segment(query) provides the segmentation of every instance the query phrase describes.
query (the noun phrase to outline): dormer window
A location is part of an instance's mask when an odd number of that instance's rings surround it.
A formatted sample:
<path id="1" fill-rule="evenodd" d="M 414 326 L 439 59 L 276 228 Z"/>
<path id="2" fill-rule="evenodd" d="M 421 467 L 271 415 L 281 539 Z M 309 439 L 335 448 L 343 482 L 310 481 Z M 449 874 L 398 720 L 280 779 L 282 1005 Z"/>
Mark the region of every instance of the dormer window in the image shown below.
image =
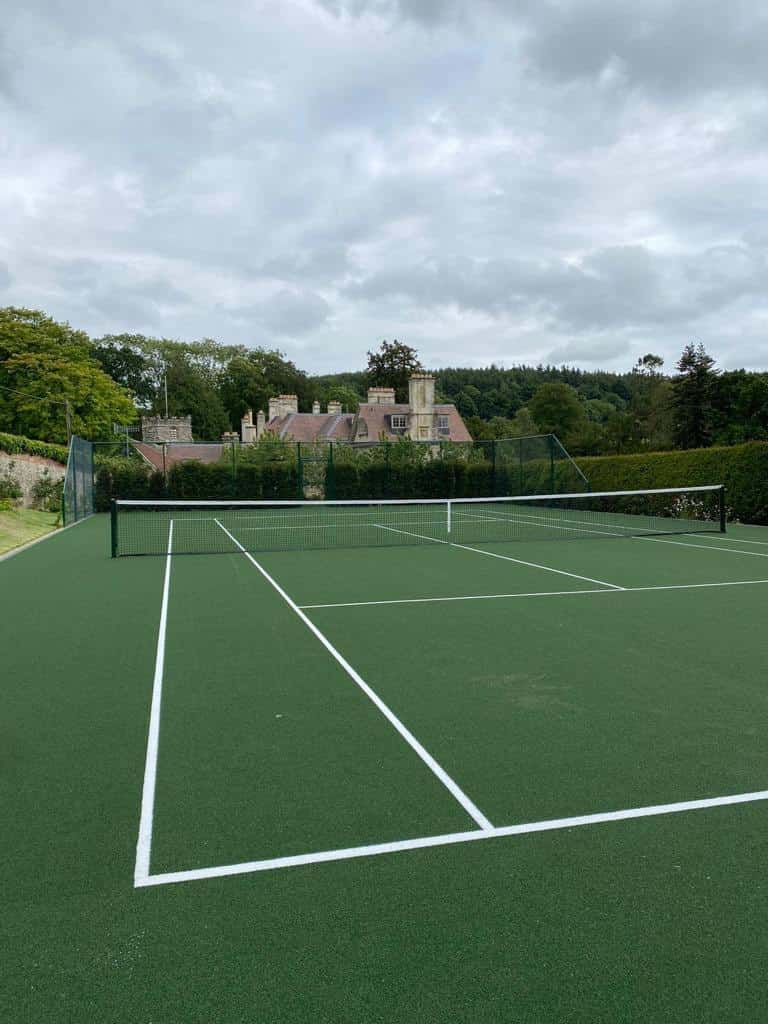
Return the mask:
<path id="1" fill-rule="evenodd" d="M 448 415 L 438 415 L 438 432 L 441 434 L 449 434 L 450 432 L 449 419 Z"/>

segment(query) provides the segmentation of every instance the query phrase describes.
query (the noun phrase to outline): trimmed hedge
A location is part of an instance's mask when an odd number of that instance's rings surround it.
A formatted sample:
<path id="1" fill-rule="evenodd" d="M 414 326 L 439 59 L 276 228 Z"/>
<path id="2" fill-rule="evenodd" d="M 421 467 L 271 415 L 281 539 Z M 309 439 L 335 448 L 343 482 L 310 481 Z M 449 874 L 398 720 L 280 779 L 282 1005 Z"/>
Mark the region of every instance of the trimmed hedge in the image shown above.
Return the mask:
<path id="1" fill-rule="evenodd" d="M 726 505 L 729 519 L 747 523 L 768 524 L 768 442 L 750 442 L 743 445 L 628 455 L 581 458 L 577 461 L 588 478 L 592 491 L 723 484 L 726 489 Z"/>
<path id="2" fill-rule="evenodd" d="M 724 484 L 729 518 L 743 522 L 768 524 L 768 442 L 753 442 L 741 445 L 705 449 L 584 458 L 579 461 L 593 491 Z M 230 463 L 205 464 L 189 460 L 171 467 L 166 488 L 162 475 L 131 458 L 98 458 L 96 476 L 96 509 L 106 512 L 111 498 L 246 499 L 295 499 L 298 491 L 298 468 L 293 462 L 275 460 L 259 463 L 240 462 L 234 480 Z M 471 497 L 520 492 L 519 469 L 497 465 L 495 475 L 492 463 L 486 460 L 441 459 L 388 461 L 362 457 L 335 462 L 332 480 L 327 480 L 326 494 L 338 498 L 388 498 Z M 524 464 L 523 490 L 527 493 L 546 493 L 551 485 L 549 460 Z M 556 465 L 556 488 L 560 493 L 575 489 L 570 465 L 562 461 Z"/>
<path id="3" fill-rule="evenodd" d="M 68 454 L 68 447 L 30 439 L 22 436 L 0 433 L 0 450 L 12 455 L 21 454 L 29 454 L 50 459 L 66 466 Z"/>
<path id="4" fill-rule="evenodd" d="M 152 471 L 145 464 L 133 459 L 121 457 L 101 457 L 97 460 L 96 471 L 95 504 L 97 511 L 109 511 L 111 498 L 138 499 L 162 498 L 186 500 L 247 499 L 293 499 L 297 497 L 298 479 L 296 465 L 275 462 L 258 465 L 240 464 L 235 479 L 229 463 L 206 464 L 191 460 L 173 465 L 169 470 L 166 486 L 162 473 Z"/>

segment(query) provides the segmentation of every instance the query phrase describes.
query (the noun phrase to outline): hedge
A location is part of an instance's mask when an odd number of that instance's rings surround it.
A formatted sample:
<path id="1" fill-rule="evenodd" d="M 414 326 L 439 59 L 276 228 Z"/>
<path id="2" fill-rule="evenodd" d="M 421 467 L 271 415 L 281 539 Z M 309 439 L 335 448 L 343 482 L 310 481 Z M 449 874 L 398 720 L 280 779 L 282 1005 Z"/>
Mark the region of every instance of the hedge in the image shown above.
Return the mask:
<path id="1" fill-rule="evenodd" d="M 64 465 L 67 463 L 68 451 L 67 447 L 31 439 L 22 436 L 0 433 L 0 450 L 12 455 L 21 454 L 30 454 L 50 459 Z"/>
<path id="2" fill-rule="evenodd" d="M 741 445 L 705 449 L 583 458 L 578 461 L 593 491 L 724 484 L 729 518 L 743 522 L 768 524 L 768 442 L 753 442 Z M 326 496 L 340 498 L 388 498 L 469 497 L 520 493 L 521 482 L 526 493 L 545 493 L 551 487 L 549 460 L 526 463 L 522 482 L 515 467 L 497 466 L 486 460 L 443 459 L 390 461 L 359 457 L 337 462 L 326 482 Z M 121 458 L 98 458 L 96 476 L 96 509 L 106 512 L 111 498 L 246 499 L 296 499 L 299 487 L 297 466 L 290 462 L 240 463 L 234 479 L 230 463 L 205 464 L 192 461 L 175 464 L 169 471 L 166 487 L 162 475 L 134 460 Z M 572 466 L 564 461 L 556 465 L 556 488 L 560 493 L 574 489 Z"/>
<path id="3" fill-rule="evenodd" d="M 143 499 L 161 498 L 187 500 L 244 499 L 293 499 L 297 497 L 298 481 L 296 466 L 285 463 L 269 463 L 262 465 L 241 464 L 234 479 L 230 463 L 205 464 L 191 460 L 175 464 L 169 470 L 166 483 L 161 472 L 151 471 L 148 466 L 133 459 L 121 457 L 99 457 L 96 466 L 95 506 L 97 511 L 108 511 L 112 498 Z"/>
<path id="4" fill-rule="evenodd" d="M 726 506 L 729 519 L 747 523 L 768 524 L 768 443 L 758 441 L 735 446 L 615 456 L 580 458 L 577 462 L 588 478 L 593 491 L 724 484 L 726 491 Z"/>

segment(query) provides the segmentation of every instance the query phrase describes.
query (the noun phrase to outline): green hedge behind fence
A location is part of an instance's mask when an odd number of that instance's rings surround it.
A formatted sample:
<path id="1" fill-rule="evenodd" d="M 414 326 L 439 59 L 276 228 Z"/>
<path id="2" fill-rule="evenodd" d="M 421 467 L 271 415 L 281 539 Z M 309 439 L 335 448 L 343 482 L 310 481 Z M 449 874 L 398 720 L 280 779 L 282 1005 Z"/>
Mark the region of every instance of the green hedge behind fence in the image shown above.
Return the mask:
<path id="1" fill-rule="evenodd" d="M 768 442 L 751 442 L 744 445 L 619 456 L 606 456 L 579 459 L 579 465 L 588 477 L 592 491 L 724 484 L 726 489 L 726 503 L 729 519 L 750 523 L 768 524 Z"/>
<path id="2" fill-rule="evenodd" d="M 586 458 L 578 460 L 594 491 L 724 484 L 729 518 L 745 522 L 768 524 L 768 442 L 753 442 L 744 445 L 693 450 Z M 484 459 L 390 460 L 350 457 L 333 466 L 333 492 L 336 498 L 431 497 L 469 497 L 508 493 L 531 493 L 547 493 L 550 484 L 549 464 L 541 460 L 525 465 L 523 482 L 514 467 L 496 466 Z M 111 497 L 133 498 L 224 499 L 296 499 L 299 486 L 297 465 L 291 462 L 239 463 L 235 479 L 230 464 L 180 463 L 170 468 L 166 490 L 161 473 L 153 473 L 135 460 L 119 458 L 98 458 L 96 498 L 98 510 L 107 511 Z M 571 470 L 565 463 L 557 468 L 556 490 L 563 492 L 573 489 Z"/>

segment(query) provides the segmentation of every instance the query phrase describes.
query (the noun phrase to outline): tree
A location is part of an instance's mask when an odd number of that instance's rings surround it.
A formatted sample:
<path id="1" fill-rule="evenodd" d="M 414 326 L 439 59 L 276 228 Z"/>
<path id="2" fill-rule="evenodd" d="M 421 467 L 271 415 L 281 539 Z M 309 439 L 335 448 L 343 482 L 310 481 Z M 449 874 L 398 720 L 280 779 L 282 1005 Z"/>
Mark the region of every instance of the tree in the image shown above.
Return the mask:
<path id="1" fill-rule="evenodd" d="M 672 395 L 674 440 L 677 447 L 684 448 L 708 447 L 711 443 L 713 423 L 713 391 L 717 376 L 714 359 L 709 356 L 700 342 L 697 346 L 691 343 L 685 347 L 677 364 L 678 376 L 674 378 Z"/>
<path id="2" fill-rule="evenodd" d="M 158 369 L 151 359 L 130 344 L 131 335 L 111 336 L 100 339 L 93 351 L 94 356 L 104 370 L 115 382 L 131 391 L 135 397 L 138 406 L 146 409 L 151 406 L 158 390 Z"/>
<path id="3" fill-rule="evenodd" d="M 308 377 L 279 351 L 256 348 L 246 350 L 230 359 L 220 375 L 221 397 L 233 428 L 238 429 L 242 417 L 247 409 L 267 411 L 269 398 L 282 394 L 297 394 L 300 408 L 307 409 L 312 399 L 312 387 Z"/>
<path id="4" fill-rule="evenodd" d="M 199 366 L 195 366 L 184 352 L 173 352 L 165 365 L 168 400 L 168 412 L 170 416 L 180 416 L 191 415 L 193 435 L 196 441 L 219 441 L 223 432 L 229 429 L 229 419 L 218 391 Z M 161 415 L 165 413 L 165 393 L 156 395 L 153 412 Z"/>
<path id="5" fill-rule="evenodd" d="M 412 373 L 424 372 L 416 350 L 396 340 L 390 342 L 383 340 L 377 352 L 368 351 L 367 377 L 369 386 L 390 387 L 395 389 L 397 401 L 402 403 L 408 401 L 408 381 Z"/>
<path id="6" fill-rule="evenodd" d="M 527 407 L 522 407 L 515 415 L 509 424 L 509 433 L 505 436 L 510 437 L 518 437 L 535 435 L 537 432 L 537 427 L 531 412 Z"/>
<path id="7" fill-rule="evenodd" d="M 571 386 L 561 383 L 545 383 L 538 388 L 529 404 L 529 409 L 539 430 L 544 433 L 554 433 L 565 444 L 570 443 L 576 435 L 585 418 L 585 414 L 577 393 Z"/>
<path id="8" fill-rule="evenodd" d="M 639 357 L 631 372 L 644 376 L 655 376 L 659 375 L 664 364 L 663 358 L 652 353 L 647 353 L 645 356 Z"/>
<path id="9" fill-rule="evenodd" d="M 67 402 L 69 406 L 71 431 L 91 439 L 111 438 L 113 422 L 132 423 L 136 413 L 130 393 L 115 383 L 101 368 L 95 358 L 92 343 L 86 334 L 54 320 L 40 311 L 13 307 L 0 308 L 0 430 L 59 443 L 67 442 Z"/>

